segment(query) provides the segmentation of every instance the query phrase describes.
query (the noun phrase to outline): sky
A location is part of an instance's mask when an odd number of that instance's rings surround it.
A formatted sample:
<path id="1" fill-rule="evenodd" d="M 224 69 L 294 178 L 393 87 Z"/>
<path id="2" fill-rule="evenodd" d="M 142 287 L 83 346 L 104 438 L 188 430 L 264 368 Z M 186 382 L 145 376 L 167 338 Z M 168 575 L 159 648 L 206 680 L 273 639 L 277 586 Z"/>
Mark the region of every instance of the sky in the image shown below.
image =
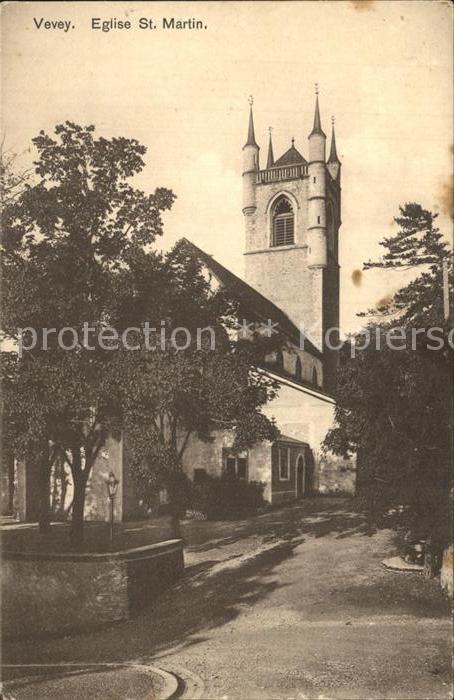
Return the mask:
<path id="1" fill-rule="evenodd" d="M 364 261 L 380 256 L 379 240 L 392 234 L 399 205 L 412 200 L 440 213 L 439 226 L 449 238 L 453 227 L 448 210 L 452 195 L 452 3 L 427 0 L 393 1 L 364 0 L 339 2 L 196 2 L 173 3 L 83 2 L 11 3 L 2 5 L 2 135 L 5 147 L 19 154 L 19 163 L 32 162 L 31 139 L 42 129 L 49 131 L 67 119 L 83 125 L 94 124 L 99 135 L 135 137 L 147 147 L 146 167 L 136 182 L 145 190 L 168 186 L 178 195 L 172 210 L 165 215 L 165 235 L 155 245 L 165 250 L 184 235 L 241 276 L 243 271 L 242 147 L 246 139 L 249 95 L 253 94 L 256 135 L 265 162 L 269 126 L 273 127 L 274 153 L 276 158 L 289 148 L 292 136 L 298 149 L 307 156 L 307 137 L 312 127 L 315 83 L 319 84 L 322 125 L 329 134 L 331 115 L 335 115 L 338 153 L 342 162 L 342 225 L 340 233 L 341 297 L 341 330 L 345 333 L 361 327 L 357 315 L 397 289 L 405 279 L 397 272 L 370 271 L 357 275 Z M 162 18 L 201 19 L 203 30 L 161 29 Z M 91 28 L 93 18 L 131 21 L 131 29 L 103 31 Z M 69 30 L 37 28 L 35 20 L 70 22 Z M 139 29 L 139 18 L 153 19 L 157 29 Z"/>

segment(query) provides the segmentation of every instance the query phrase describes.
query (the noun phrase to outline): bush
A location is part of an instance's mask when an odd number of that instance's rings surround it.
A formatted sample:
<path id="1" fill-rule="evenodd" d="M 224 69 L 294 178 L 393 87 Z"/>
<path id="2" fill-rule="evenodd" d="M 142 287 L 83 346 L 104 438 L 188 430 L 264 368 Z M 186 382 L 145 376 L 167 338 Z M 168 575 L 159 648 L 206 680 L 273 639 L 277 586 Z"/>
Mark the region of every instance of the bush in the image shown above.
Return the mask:
<path id="1" fill-rule="evenodd" d="M 229 475 L 223 475 L 219 477 L 213 477 L 206 475 L 203 480 L 192 484 L 190 500 L 192 510 L 205 513 L 209 519 L 215 519 L 226 518 L 255 513 L 265 505 L 263 495 L 265 484 L 261 482 L 250 481 L 246 482 Z"/>

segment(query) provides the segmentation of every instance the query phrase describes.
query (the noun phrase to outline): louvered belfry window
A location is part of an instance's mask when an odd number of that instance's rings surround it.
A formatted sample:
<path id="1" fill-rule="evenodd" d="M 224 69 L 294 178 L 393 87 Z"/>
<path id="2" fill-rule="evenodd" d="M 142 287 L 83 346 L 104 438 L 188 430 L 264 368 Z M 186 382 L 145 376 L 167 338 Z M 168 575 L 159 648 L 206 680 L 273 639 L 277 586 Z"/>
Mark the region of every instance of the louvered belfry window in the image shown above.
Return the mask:
<path id="1" fill-rule="evenodd" d="M 273 246 L 277 246 L 292 245 L 294 242 L 294 216 L 292 207 L 288 199 L 283 196 L 277 203 L 274 209 L 273 224 Z"/>

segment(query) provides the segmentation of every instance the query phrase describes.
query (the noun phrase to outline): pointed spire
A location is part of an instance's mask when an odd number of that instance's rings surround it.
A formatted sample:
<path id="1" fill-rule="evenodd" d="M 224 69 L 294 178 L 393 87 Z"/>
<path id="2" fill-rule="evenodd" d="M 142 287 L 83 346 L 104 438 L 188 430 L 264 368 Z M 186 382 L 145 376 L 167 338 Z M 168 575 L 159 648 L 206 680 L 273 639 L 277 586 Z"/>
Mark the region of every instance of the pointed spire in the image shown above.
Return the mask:
<path id="1" fill-rule="evenodd" d="M 318 92 L 318 85 L 316 82 L 315 87 L 316 101 L 315 105 L 314 122 L 313 129 L 310 136 L 317 134 L 321 135 L 326 138 L 326 136 L 323 131 L 321 127 L 321 123 L 319 105 Z"/>
<path id="2" fill-rule="evenodd" d="M 252 104 L 253 106 L 253 97 L 251 94 L 249 97 L 250 110 L 249 119 L 248 134 L 247 141 L 245 146 L 254 146 L 258 147 L 255 138 L 254 125 Z"/>
<path id="3" fill-rule="evenodd" d="M 335 130 L 334 126 L 335 122 L 335 120 L 334 115 L 331 119 L 332 123 L 332 127 L 331 144 L 330 153 L 328 161 L 328 163 L 340 163 L 337 153 L 336 147 Z"/>
<path id="4" fill-rule="evenodd" d="M 267 169 L 273 167 L 274 163 L 274 158 L 272 142 L 272 127 L 269 127 L 269 143 L 268 150 L 267 165 Z"/>

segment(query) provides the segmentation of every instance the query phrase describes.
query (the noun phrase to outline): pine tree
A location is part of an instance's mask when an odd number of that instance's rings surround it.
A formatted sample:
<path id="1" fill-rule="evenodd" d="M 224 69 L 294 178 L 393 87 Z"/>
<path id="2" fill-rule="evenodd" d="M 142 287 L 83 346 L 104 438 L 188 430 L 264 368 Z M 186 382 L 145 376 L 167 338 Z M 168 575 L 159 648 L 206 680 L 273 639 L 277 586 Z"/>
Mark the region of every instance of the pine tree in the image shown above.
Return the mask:
<path id="1" fill-rule="evenodd" d="M 444 260 L 448 265 L 451 297 L 453 281 L 452 255 L 444 238 L 434 224 L 436 216 L 415 203 L 400 208 L 400 214 L 395 220 L 399 227 L 398 233 L 380 242 L 387 251 L 380 261 L 366 263 L 364 267 L 396 270 L 410 268 L 420 271 L 411 282 L 398 291 L 388 306 L 368 312 L 376 318 L 343 348 L 338 380 L 336 415 L 337 427 L 329 432 L 325 443 L 328 448 L 339 454 L 357 453 L 357 492 L 364 497 L 371 522 L 380 523 L 392 512 L 399 515 L 400 523 L 427 540 L 428 571 L 435 572 L 450 532 L 450 511 L 449 494 L 452 487 L 452 459 L 453 419 L 452 390 L 453 370 L 452 321 L 444 318 L 442 266 Z M 402 329 L 403 349 L 395 349 L 387 343 L 387 335 L 396 327 Z M 352 354 L 351 348 L 353 344 L 366 349 Z M 435 328 L 438 341 L 433 342 Z"/>

